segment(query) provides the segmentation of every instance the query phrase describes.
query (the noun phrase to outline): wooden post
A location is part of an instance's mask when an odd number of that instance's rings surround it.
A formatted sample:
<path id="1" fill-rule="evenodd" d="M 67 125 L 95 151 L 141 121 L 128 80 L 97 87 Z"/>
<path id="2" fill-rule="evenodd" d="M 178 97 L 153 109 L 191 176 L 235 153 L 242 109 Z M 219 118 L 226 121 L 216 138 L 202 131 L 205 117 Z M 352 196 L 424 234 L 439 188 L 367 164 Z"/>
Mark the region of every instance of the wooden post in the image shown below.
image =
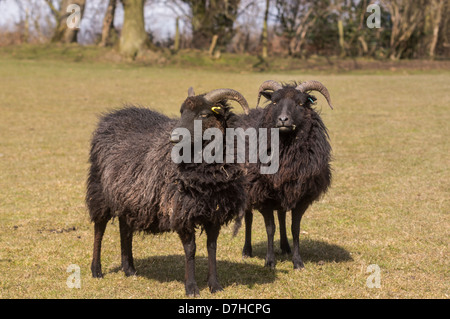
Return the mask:
<path id="1" fill-rule="evenodd" d="M 211 44 L 209 50 L 209 54 L 212 58 L 214 50 L 218 39 L 218 35 L 214 35 L 212 39 Z"/>
<path id="2" fill-rule="evenodd" d="M 177 17 L 176 20 L 175 32 L 174 47 L 174 51 L 177 52 L 179 50 L 180 42 L 179 22 L 179 17 Z"/>

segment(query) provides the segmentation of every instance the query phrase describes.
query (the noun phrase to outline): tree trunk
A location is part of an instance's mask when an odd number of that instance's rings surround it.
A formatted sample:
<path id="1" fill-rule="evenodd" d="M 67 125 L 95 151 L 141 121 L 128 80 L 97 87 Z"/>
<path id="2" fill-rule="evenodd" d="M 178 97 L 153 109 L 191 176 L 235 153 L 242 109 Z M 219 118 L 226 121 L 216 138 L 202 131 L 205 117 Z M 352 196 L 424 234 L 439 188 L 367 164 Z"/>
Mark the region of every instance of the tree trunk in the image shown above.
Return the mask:
<path id="1" fill-rule="evenodd" d="M 179 17 L 176 18 L 176 23 L 175 27 L 176 27 L 175 31 L 174 46 L 174 51 L 177 52 L 179 50 L 180 46 L 180 38 L 179 21 Z"/>
<path id="2" fill-rule="evenodd" d="M 144 4 L 145 0 L 122 0 L 124 11 L 124 20 L 120 38 L 120 53 L 125 56 L 135 58 L 137 54 L 143 50 L 148 45 L 148 39 L 145 31 L 144 16 Z"/>
<path id="3" fill-rule="evenodd" d="M 29 31 L 30 27 L 29 20 L 29 11 L 28 6 L 25 10 L 26 14 L 24 24 L 24 30 L 23 34 L 24 42 L 27 43 L 29 42 Z"/>
<path id="4" fill-rule="evenodd" d="M 117 39 L 117 35 L 114 28 L 114 20 L 117 0 L 109 0 L 109 2 L 103 21 L 101 42 L 98 45 L 102 47 L 109 46 L 115 45 L 114 44 Z"/>
<path id="5" fill-rule="evenodd" d="M 338 23 L 339 42 L 340 48 L 340 57 L 343 58 L 346 56 L 345 43 L 344 33 L 344 29 L 343 22 L 341 18 L 339 18 Z"/>
<path id="6" fill-rule="evenodd" d="M 68 21 L 69 17 L 74 13 L 72 12 L 67 12 L 67 7 L 72 4 L 77 4 L 80 8 L 80 21 L 83 14 L 86 0 L 63 0 L 59 11 L 58 13 L 52 5 L 51 6 L 52 12 L 57 20 L 57 24 L 55 30 L 55 32 L 50 42 L 57 43 L 76 43 L 78 34 L 79 28 L 75 27 L 71 28 L 68 27 Z M 50 6 L 51 1 L 47 1 Z"/>
<path id="7" fill-rule="evenodd" d="M 432 1 L 431 9 L 433 12 L 432 11 L 433 20 L 432 18 L 433 30 L 432 37 L 429 50 L 429 57 L 434 60 L 436 47 L 438 41 L 439 31 L 442 17 L 442 13 L 444 5 L 444 0 L 434 0 L 436 1 Z"/>
<path id="8" fill-rule="evenodd" d="M 269 0 L 266 0 L 266 7 L 264 17 L 263 27 L 262 34 L 262 57 L 263 59 L 267 59 L 268 55 L 268 28 L 267 21 L 268 23 L 269 4 Z"/>
<path id="9" fill-rule="evenodd" d="M 208 14 L 206 4 L 202 3 L 205 1 L 192 1 L 191 3 L 192 17 L 191 21 L 192 29 L 192 46 L 197 49 L 205 49 L 210 42 L 211 37 L 209 33 L 212 29 L 212 23 L 208 17 Z"/>
<path id="10" fill-rule="evenodd" d="M 361 35 L 358 37 L 358 41 L 360 42 L 362 49 L 362 55 L 367 55 L 368 51 L 369 51 L 367 43 L 365 40 L 363 35 Z"/>

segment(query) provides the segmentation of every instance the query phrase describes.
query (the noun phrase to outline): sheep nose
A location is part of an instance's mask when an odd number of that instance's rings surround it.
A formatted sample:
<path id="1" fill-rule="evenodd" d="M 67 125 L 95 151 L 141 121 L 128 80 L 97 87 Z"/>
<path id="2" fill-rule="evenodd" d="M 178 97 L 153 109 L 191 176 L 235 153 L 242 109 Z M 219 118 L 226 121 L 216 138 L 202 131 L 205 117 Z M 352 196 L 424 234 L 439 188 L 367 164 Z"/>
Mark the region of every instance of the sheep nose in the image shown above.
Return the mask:
<path id="1" fill-rule="evenodd" d="M 174 132 L 174 133 L 171 134 L 170 138 L 170 142 L 174 143 L 175 144 L 180 142 L 180 134 Z"/>
<path id="2" fill-rule="evenodd" d="M 286 116 L 280 116 L 279 119 L 281 122 L 286 122 L 290 119 Z"/>

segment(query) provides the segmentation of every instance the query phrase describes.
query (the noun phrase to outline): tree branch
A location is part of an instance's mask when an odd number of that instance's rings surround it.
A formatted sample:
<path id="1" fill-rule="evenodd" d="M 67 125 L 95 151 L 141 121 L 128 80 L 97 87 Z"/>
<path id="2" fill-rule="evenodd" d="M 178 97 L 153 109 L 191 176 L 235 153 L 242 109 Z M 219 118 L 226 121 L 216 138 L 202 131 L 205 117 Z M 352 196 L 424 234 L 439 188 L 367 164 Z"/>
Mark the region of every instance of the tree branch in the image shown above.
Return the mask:
<path id="1" fill-rule="evenodd" d="M 53 15 L 56 19 L 57 20 L 61 19 L 60 18 L 60 13 L 53 4 L 51 0 L 44 0 L 48 5 L 50 8 Z"/>

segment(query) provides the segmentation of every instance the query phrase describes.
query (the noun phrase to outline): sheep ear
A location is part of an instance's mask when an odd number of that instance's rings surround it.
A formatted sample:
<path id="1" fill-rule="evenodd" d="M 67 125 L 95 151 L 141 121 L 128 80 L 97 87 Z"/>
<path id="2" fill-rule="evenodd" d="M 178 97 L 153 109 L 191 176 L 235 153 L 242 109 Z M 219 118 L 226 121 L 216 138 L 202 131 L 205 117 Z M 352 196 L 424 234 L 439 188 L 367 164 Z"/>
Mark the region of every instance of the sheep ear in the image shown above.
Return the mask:
<path id="1" fill-rule="evenodd" d="M 264 96 L 266 99 L 271 100 L 273 92 L 263 91 L 261 92 L 260 92 L 262 96 Z"/>
<path id="2" fill-rule="evenodd" d="M 188 92 L 188 97 L 196 96 L 195 95 L 195 93 L 193 88 L 191 87 L 189 87 Z"/>
<path id="3" fill-rule="evenodd" d="M 313 103 L 318 99 L 316 97 L 312 95 L 308 95 L 308 100 L 312 103 Z"/>
<path id="4" fill-rule="evenodd" d="M 219 106 L 215 106 L 211 108 L 212 111 L 217 114 L 220 114 L 220 111 L 223 109 Z"/>

